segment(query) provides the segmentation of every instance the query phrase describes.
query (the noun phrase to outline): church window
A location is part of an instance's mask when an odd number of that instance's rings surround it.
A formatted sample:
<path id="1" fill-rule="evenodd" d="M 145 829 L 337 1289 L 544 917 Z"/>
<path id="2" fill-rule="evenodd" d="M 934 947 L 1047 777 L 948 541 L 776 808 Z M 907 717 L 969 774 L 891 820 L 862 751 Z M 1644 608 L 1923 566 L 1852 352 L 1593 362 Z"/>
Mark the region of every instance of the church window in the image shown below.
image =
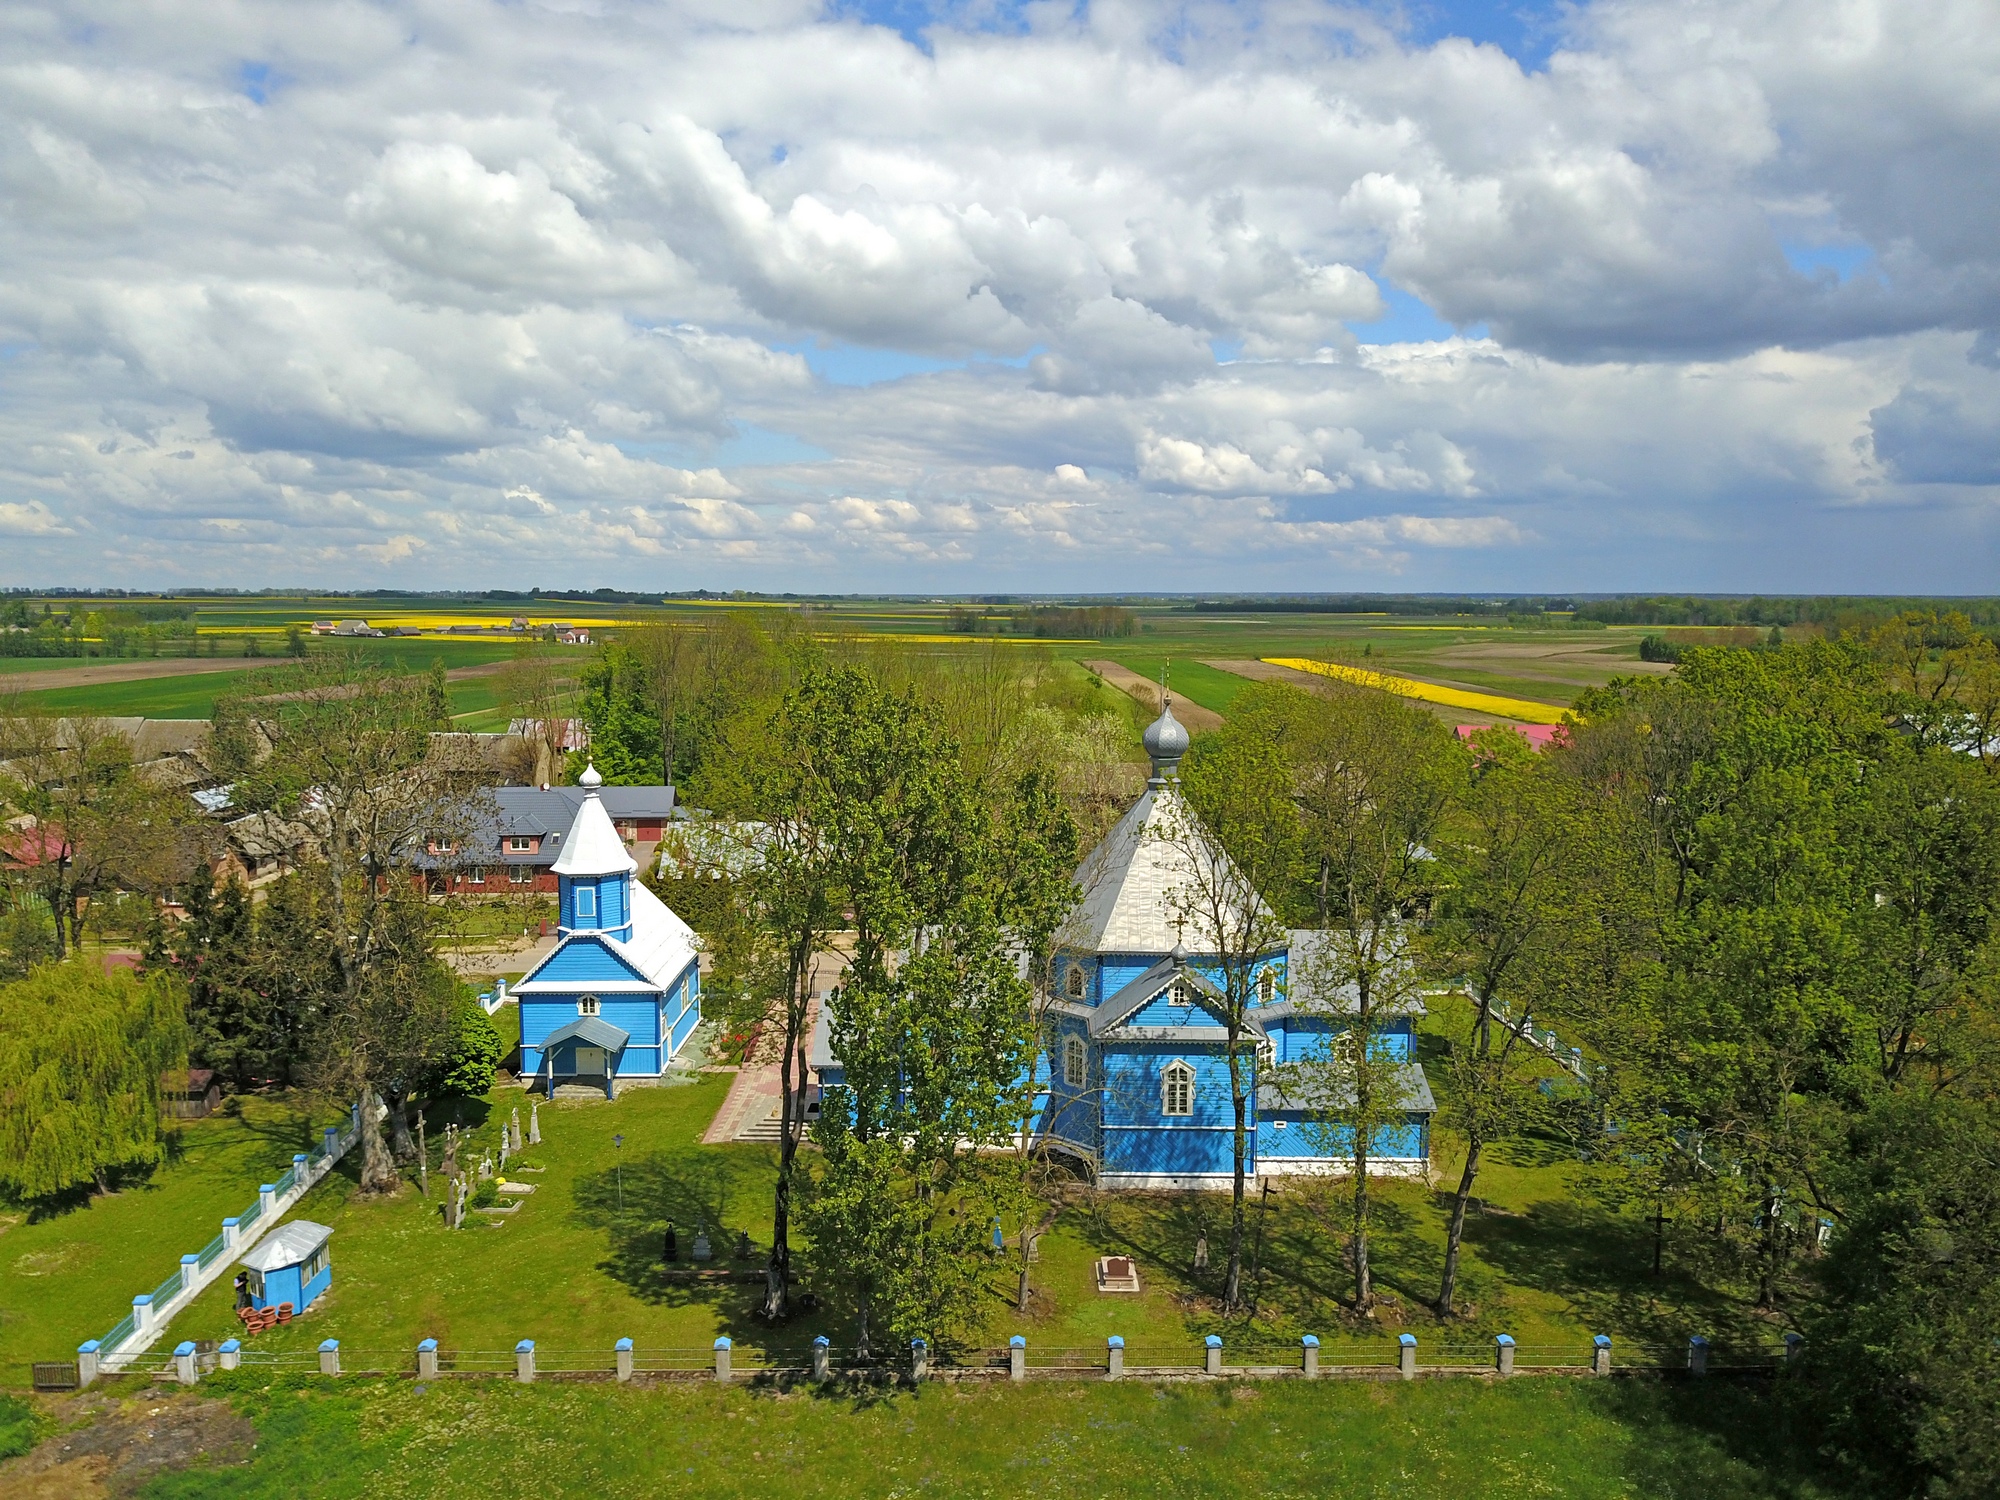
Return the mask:
<path id="1" fill-rule="evenodd" d="M 601 1015 L 601 1005 L 599 997 L 590 995 L 580 997 L 578 1004 L 578 1011 L 580 1016 L 588 1017 Z"/>
<path id="2" fill-rule="evenodd" d="M 1085 1085 L 1087 1070 L 1086 1050 L 1083 1042 L 1079 1037 L 1071 1036 L 1066 1039 L 1064 1049 L 1064 1081 L 1066 1086 L 1072 1089 L 1080 1089 Z"/>
<path id="3" fill-rule="evenodd" d="M 1073 963 L 1069 965 L 1066 974 L 1066 992 L 1070 999 L 1077 1000 L 1084 1000 L 1086 992 L 1086 976 L 1082 965 Z"/>
<path id="4" fill-rule="evenodd" d="M 1276 991 L 1276 978 L 1274 970 L 1267 968 L 1259 973 L 1257 980 L 1258 1004 L 1268 1006 L 1274 1002 Z"/>
<path id="5" fill-rule="evenodd" d="M 1267 1037 L 1257 1042 L 1256 1053 L 1257 1064 L 1261 1067 L 1266 1068 L 1274 1066 L 1276 1062 L 1276 1045 L 1274 1039 Z"/>
<path id="6" fill-rule="evenodd" d="M 590 887 L 578 887 L 574 894 L 576 916 L 581 918 L 596 916 L 596 891 Z"/>
<path id="7" fill-rule="evenodd" d="M 1192 989 L 1186 980 L 1176 980 L 1171 988 L 1171 999 L 1173 1004 L 1180 1006 L 1189 1006 L 1192 1002 Z"/>
<path id="8" fill-rule="evenodd" d="M 1163 1073 L 1161 1110 L 1164 1116 L 1177 1117 L 1192 1116 L 1193 1110 L 1194 1069 L 1185 1062 L 1177 1061 L 1168 1065 Z"/>

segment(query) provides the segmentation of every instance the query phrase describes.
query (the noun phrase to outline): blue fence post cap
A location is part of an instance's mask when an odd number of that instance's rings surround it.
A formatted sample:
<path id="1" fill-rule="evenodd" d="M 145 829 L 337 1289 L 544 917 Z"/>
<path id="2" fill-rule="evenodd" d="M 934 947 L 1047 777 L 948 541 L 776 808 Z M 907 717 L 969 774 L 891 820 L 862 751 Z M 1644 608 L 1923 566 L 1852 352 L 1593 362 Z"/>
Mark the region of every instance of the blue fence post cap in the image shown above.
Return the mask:
<path id="1" fill-rule="evenodd" d="M 1206 1336 L 1204 1341 L 1205 1347 L 1212 1348 L 1218 1348 L 1222 1347 L 1223 1341 L 1219 1335 L 1211 1334 Z"/>
<path id="2" fill-rule="evenodd" d="M 814 1337 L 813 1343 L 816 1348 L 830 1347 L 830 1338 L 824 1335 Z"/>
<path id="3" fill-rule="evenodd" d="M 241 1221 L 240 1217 L 236 1216 L 231 1216 L 223 1219 L 222 1224 L 225 1229 L 239 1226 Z"/>
<path id="4" fill-rule="evenodd" d="M 1122 1336 L 1112 1335 L 1107 1338 L 1107 1347 L 1111 1349 L 1123 1349 L 1125 1346 L 1125 1341 Z"/>
<path id="5" fill-rule="evenodd" d="M 911 1347 L 914 1349 L 920 1349 L 927 1348 L 927 1341 L 921 1337 L 916 1337 L 911 1340 Z"/>
<path id="6" fill-rule="evenodd" d="M 716 1350 L 729 1350 L 733 1348 L 733 1344 L 730 1338 L 726 1336 L 716 1338 L 713 1347 Z"/>
<path id="7" fill-rule="evenodd" d="M 307 1154 L 302 1152 L 294 1152 L 292 1159 L 295 1164 L 302 1164 L 308 1160 Z"/>
<path id="8" fill-rule="evenodd" d="M 260 1194 L 275 1192 L 275 1184 L 271 1183 L 260 1184 L 259 1190 Z"/>
<path id="9" fill-rule="evenodd" d="M 240 1353 L 241 1346 L 240 1339 L 231 1338 L 222 1342 L 219 1347 L 219 1352 L 226 1353 Z"/>
<path id="10" fill-rule="evenodd" d="M 1399 1334 L 1399 1345 L 1403 1347 L 1414 1347 L 1417 1342 L 1416 1337 L 1412 1334 L 1408 1333 Z"/>
<path id="11" fill-rule="evenodd" d="M 531 1339 L 521 1339 L 516 1346 L 516 1353 L 533 1353 L 535 1346 L 535 1342 Z"/>
<path id="12" fill-rule="evenodd" d="M 193 1341 L 184 1341 L 176 1345 L 173 1352 L 176 1357 L 192 1355 L 196 1352 L 196 1347 Z"/>
<path id="13" fill-rule="evenodd" d="M 185 1253 L 180 1258 L 180 1263 L 184 1267 L 190 1264 L 198 1264 L 200 1258 L 198 1253 Z"/>
<path id="14" fill-rule="evenodd" d="M 337 1352 L 339 1348 L 338 1340 L 330 1338 L 325 1340 L 318 1346 L 320 1353 Z"/>
<path id="15" fill-rule="evenodd" d="M 1600 1334 L 1593 1337 L 1593 1346 L 1600 1349 L 1607 1349 L 1611 1347 L 1612 1339 L 1607 1335 Z"/>
<path id="16" fill-rule="evenodd" d="M 1707 1337 L 1698 1334 L 1690 1336 L 1689 1342 L 1690 1346 L 1694 1346 L 1707 1347 L 1710 1341 Z"/>
<path id="17" fill-rule="evenodd" d="M 439 1344 L 435 1338 L 425 1338 L 419 1342 L 417 1347 L 420 1352 L 436 1352 Z"/>
<path id="18" fill-rule="evenodd" d="M 1495 1341 L 1498 1346 L 1510 1347 L 1514 1346 L 1516 1342 L 1512 1336 L 1504 1333 L 1496 1336 Z"/>
<path id="19" fill-rule="evenodd" d="M 632 1351 L 634 1344 L 632 1338 L 618 1338 L 614 1347 L 616 1352 L 628 1352 Z"/>
<path id="20" fill-rule="evenodd" d="M 1024 1336 L 1018 1335 L 1010 1336 L 1009 1345 L 1010 1348 L 1025 1348 L 1026 1342 Z"/>
<path id="21" fill-rule="evenodd" d="M 136 1295 L 132 1298 L 134 1307 L 150 1305 L 152 1301 L 152 1293 L 142 1294 Z"/>
<path id="22" fill-rule="evenodd" d="M 81 1354 L 93 1354 L 98 1352 L 101 1347 L 101 1340 L 91 1339 L 79 1344 L 77 1352 Z"/>
<path id="23" fill-rule="evenodd" d="M 1303 1347 L 1312 1348 L 1316 1348 L 1320 1346 L 1320 1340 L 1314 1335 L 1310 1334 L 1302 1335 L 1301 1342 Z"/>

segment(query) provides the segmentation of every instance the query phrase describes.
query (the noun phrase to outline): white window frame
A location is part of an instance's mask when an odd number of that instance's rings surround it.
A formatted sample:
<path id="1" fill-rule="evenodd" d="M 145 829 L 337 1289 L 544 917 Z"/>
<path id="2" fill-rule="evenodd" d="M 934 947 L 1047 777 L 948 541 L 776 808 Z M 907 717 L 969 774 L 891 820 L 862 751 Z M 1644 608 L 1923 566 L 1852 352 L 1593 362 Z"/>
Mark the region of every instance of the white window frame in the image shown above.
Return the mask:
<path id="1" fill-rule="evenodd" d="M 1083 1039 L 1073 1034 L 1065 1039 L 1064 1047 L 1063 1070 L 1065 1086 L 1071 1089 L 1080 1089 L 1086 1086 L 1088 1076 L 1087 1053 Z"/>
<path id="2" fill-rule="evenodd" d="M 1161 1115 L 1170 1118 L 1186 1118 L 1192 1116 L 1195 1084 L 1195 1070 L 1184 1060 L 1176 1059 L 1163 1070 L 1161 1088 Z"/>
<path id="3" fill-rule="evenodd" d="M 486 880 L 486 871 L 484 866 L 468 866 L 464 871 L 461 878 L 465 884 L 474 885 L 483 885 Z"/>
<path id="4" fill-rule="evenodd" d="M 1189 1008 L 1193 1003 L 1193 988 L 1189 981 L 1177 978 L 1169 988 L 1169 997 L 1172 1004 Z"/>
<path id="5" fill-rule="evenodd" d="M 510 835 L 507 842 L 507 847 L 510 852 L 533 852 L 534 842 L 532 836 L 520 835 Z"/>
<path id="6" fill-rule="evenodd" d="M 579 997 L 577 1004 L 579 1017 L 592 1017 L 601 1015 L 601 998 L 592 994 Z"/>
<path id="7" fill-rule="evenodd" d="M 594 919 L 598 916 L 597 893 L 594 887 L 580 886 L 573 890 L 574 915 L 580 919 L 586 917 Z"/>
<path id="8" fill-rule="evenodd" d="M 1267 967 L 1257 975 L 1257 992 L 1259 1005 L 1268 1006 L 1274 1002 L 1277 989 L 1275 970 Z"/>
<path id="9" fill-rule="evenodd" d="M 1073 1000 L 1083 1000 L 1087 993 L 1087 976 L 1081 964 L 1072 963 L 1068 967 L 1065 980 L 1066 996 Z"/>

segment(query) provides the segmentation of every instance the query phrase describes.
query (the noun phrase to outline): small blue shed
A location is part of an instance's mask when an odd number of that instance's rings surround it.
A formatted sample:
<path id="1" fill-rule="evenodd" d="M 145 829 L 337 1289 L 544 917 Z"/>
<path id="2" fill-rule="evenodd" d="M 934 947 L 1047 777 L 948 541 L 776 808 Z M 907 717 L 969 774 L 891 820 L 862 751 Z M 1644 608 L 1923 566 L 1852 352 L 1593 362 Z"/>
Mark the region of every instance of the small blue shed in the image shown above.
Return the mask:
<path id="1" fill-rule="evenodd" d="M 301 1313 L 330 1286 L 330 1227 L 307 1221 L 293 1221 L 268 1234 L 239 1261 L 247 1270 L 247 1290 L 254 1308 L 262 1309 L 290 1302 L 295 1313 Z"/>

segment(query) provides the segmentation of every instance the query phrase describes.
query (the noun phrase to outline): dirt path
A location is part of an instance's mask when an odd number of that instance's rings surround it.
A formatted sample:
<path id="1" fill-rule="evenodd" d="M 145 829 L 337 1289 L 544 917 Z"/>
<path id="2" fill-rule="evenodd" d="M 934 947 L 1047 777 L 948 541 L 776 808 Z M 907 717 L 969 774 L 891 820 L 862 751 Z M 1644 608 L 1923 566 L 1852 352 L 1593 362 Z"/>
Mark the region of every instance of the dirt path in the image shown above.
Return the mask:
<path id="1" fill-rule="evenodd" d="M 1126 693 L 1150 710 L 1157 712 L 1161 702 L 1159 685 L 1119 663 L 1107 660 L 1090 660 L 1083 663 L 1085 667 L 1096 673 L 1112 686 Z M 1184 697 L 1176 697 L 1174 701 L 1174 715 L 1192 734 L 1219 729 L 1224 721 L 1222 715 L 1199 705 Z"/>
<path id="2" fill-rule="evenodd" d="M 250 1422 L 235 1413 L 227 1401 L 137 1386 L 131 1395 L 94 1390 L 50 1404 L 63 1429 L 25 1456 L 0 1463 L 0 1493 L 23 1500 L 90 1500 L 94 1497 L 130 1494 L 161 1473 L 242 1462 L 250 1457 L 258 1435 Z M 228 1489 L 226 1470 L 215 1475 L 215 1493 Z"/>
<path id="3" fill-rule="evenodd" d="M 1314 692 L 1327 693 L 1346 685 L 1312 673 L 1258 660 L 1204 660 L 1205 665 L 1259 682 L 1277 681 L 1290 683 Z M 1400 700 L 1425 709 L 1448 724 L 1491 724 L 1513 726 L 1525 722 L 1493 714 L 1408 698 Z M 1468 684 L 1446 683 L 1437 685 L 1458 687 L 1468 691 L 1491 691 L 1472 687 Z M 1424 681 L 1400 670 L 1391 675 L 1407 676 L 1413 681 Z"/>

